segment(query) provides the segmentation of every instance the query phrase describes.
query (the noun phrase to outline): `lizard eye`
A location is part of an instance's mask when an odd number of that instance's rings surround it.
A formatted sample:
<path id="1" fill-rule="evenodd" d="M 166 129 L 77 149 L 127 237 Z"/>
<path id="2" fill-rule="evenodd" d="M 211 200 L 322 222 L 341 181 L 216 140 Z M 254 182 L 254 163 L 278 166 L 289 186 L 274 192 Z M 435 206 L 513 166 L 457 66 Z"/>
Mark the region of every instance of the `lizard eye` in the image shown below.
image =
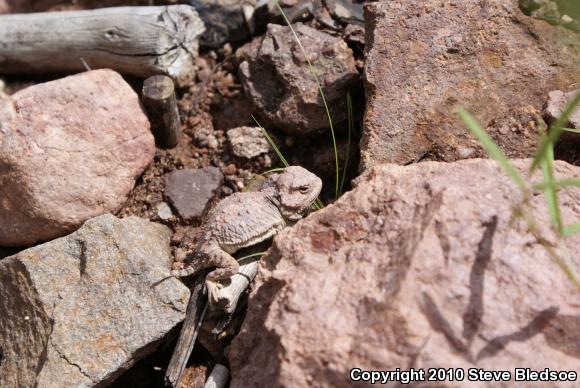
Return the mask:
<path id="1" fill-rule="evenodd" d="M 309 187 L 307 186 L 303 186 L 299 187 L 299 192 L 302 194 L 307 194 L 309 191 Z"/>

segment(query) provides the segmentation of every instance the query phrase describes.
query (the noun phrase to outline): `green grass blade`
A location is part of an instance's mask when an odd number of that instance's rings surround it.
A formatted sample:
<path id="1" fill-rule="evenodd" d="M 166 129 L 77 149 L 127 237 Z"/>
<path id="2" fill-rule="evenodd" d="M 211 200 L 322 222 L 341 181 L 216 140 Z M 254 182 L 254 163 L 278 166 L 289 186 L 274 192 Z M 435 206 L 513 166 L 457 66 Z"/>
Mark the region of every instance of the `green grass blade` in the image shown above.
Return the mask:
<path id="1" fill-rule="evenodd" d="M 339 193 L 339 167 L 337 146 L 334 128 L 332 119 L 328 105 L 318 77 L 305 49 L 285 13 L 279 3 L 278 1 L 276 4 L 286 23 L 289 27 L 303 54 L 307 62 L 311 74 L 315 80 L 326 112 L 330 128 L 332 138 L 335 160 L 335 199 L 338 199 Z"/>
<path id="2" fill-rule="evenodd" d="M 562 222 L 555 189 L 552 184 L 554 180 L 553 175 L 553 161 L 554 157 L 553 152 L 553 147 L 549 146 L 547 150 L 546 157 L 540 161 L 543 177 L 546 184 L 544 191 L 549 212 L 552 223 L 560 235 L 562 232 Z"/>
<path id="3" fill-rule="evenodd" d="M 316 198 L 315 203 L 314 201 L 313 208 L 314 206 L 315 210 L 319 210 L 323 208 L 324 208 L 324 204 L 322 202 L 319 198 Z"/>
<path id="4" fill-rule="evenodd" d="M 354 124 L 353 110 L 351 97 L 349 92 L 347 95 L 347 107 L 348 125 L 347 146 L 344 165 L 343 167 L 339 190 L 339 195 L 342 195 L 346 178 L 346 177 L 350 155 L 351 135 L 353 130 Z"/>
<path id="5" fill-rule="evenodd" d="M 559 128 L 563 131 L 575 133 L 580 133 L 580 129 L 568 128 Z"/>
<path id="6" fill-rule="evenodd" d="M 265 176 L 273 172 L 282 172 L 286 169 L 284 168 L 274 168 L 269 170 L 268 170 L 261 173 L 258 175 Z"/>
<path id="7" fill-rule="evenodd" d="M 580 284 L 577 277 L 576 272 L 576 268 L 573 262 L 568 249 L 564 241 L 562 239 L 559 241 L 560 249 L 562 253 L 562 258 L 558 262 L 559 266 L 563 269 L 565 273 L 576 287 L 580 290 Z"/>
<path id="8" fill-rule="evenodd" d="M 550 145 L 556 144 L 563 130 L 563 126 L 567 123 L 571 115 L 580 102 L 580 93 L 577 93 L 575 97 L 569 102 L 560 116 L 550 128 L 548 135 L 541 143 L 537 151 L 530 169 L 530 173 L 534 172 L 543 158 L 545 158 L 547 152 Z"/>
<path id="9" fill-rule="evenodd" d="M 239 262 L 246 261 L 254 257 L 261 256 L 262 256 L 267 252 L 263 251 L 265 252 L 259 252 L 247 255 L 236 259 Z"/>
<path id="10" fill-rule="evenodd" d="M 286 167 L 290 167 L 287 161 L 283 155 L 278 147 L 265 129 L 257 120 L 252 114 L 251 116 L 252 118 L 261 130 L 264 135 L 271 146 L 272 147 L 279 158 Z"/>
<path id="11" fill-rule="evenodd" d="M 562 231 L 562 235 L 567 237 L 580 232 L 580 222 L 578 223 L 576 223 L 563 227 Z"/>
<path id="12" fill-rule="evenodd" d="M 477 122 L 474 117 L 463 108 L 459 108 L 457 111 L 463 121 L 471 132 L 480 142 L 491 157 L 499 162 L 500 165 L 509 177 L 513 180 L 516 185 L 522 189 L 525 189 L 525 182 L 510 162 L 506 155 L 501 150 L 482 127 Z"/>
<path id="13" fill-rule="evenodd" d="M 548 183 L 544 182 L 533 185 L 534 190 L 543 190 L 547 187 L 550 186 L 554 188 L 556 190 L 566 187 L 580 187 L 580 178 L 571 178 L 569 179 L 565 179 L 553 181 L 548 184 Z"/>

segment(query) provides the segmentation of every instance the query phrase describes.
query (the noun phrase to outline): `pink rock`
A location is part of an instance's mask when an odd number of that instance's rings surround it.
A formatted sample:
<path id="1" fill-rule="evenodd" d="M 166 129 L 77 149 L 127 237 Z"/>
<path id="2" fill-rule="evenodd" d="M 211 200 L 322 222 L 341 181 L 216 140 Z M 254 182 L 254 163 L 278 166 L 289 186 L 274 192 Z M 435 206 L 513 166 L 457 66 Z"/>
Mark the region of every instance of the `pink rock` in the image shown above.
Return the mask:
<path id="1" fill-rule="evenodd" d="M 133 186 L 135 180 L 152 160 L 155 152 L 154 139 L 149 129 L 149 122 L 140 105 L 137 95 L 118 73 L 111 70 L 96 70 L 33 86 L 18 92 L 0 105 L 0 246 L 22 246 L 52 239 L 76 230 L 86 219 L 118 209 Z"/>
<path id="2" fill-rule="evenodd" d="M 559 117 L 570 102 L 580 91 L 580 89 L 566 93 L 562 91 L 558 90 L 551 91 L 548 95 L 548 100 L 544 108 L 544 116 L 548 122 L 553 123 Z M 580 107 L 576 107 L 570 116 L 568 122 L 563 124 L 576 129 L 580 129 Z"/>
<path id="3" fill-rule="evenodd" d="M 580 352 L 580 293 L 561 268 L 550 258 L 544 245 L 531 235 L 522 220 L 510 223 L 513 207 L 521 200 L 519 191 L 493 160 L 469 160 L 453 163 L 425 162 L 406 167 L 394 165 L 377 165 L 361 178 L 357 187 L 335 202 L 279 234 L 267 256 L 261 260 L 260 271 L 248 304 L 249 308 L 242 328 L 232 344 L 229 359 L 232 370 L 232 387 L 331 387 L 368 386 L 349 380 L 350 369 L 393 371 L 397 369 L 462 368 L 465 380 L 410 384 L 414 386 L 459 387 L 495 387 L 516 385 L 481 381 L 467 382 L 468 368 L 511 371 L 514 382 L 514 368 L 524 368 L 578 371 Z M 568 224 L 580 220 L 580 188 L 568 188 L 558 192 L 562 218 Z M 547 244 L 555 242 L 544 195 L 530 198 L 530 206 Z M 557 180 L 580 175 L 580 168 L 563 162 L 555 162 Z M 580 263 L 580 233 L 566 239 L 569 253 L 577 268 Z M 578 383 L 546 381 L 533 384 L 538 387 L 573 387 Z M 515 160 L 514 165 L 522 174 L 528 170 L 530 160 Z"/>

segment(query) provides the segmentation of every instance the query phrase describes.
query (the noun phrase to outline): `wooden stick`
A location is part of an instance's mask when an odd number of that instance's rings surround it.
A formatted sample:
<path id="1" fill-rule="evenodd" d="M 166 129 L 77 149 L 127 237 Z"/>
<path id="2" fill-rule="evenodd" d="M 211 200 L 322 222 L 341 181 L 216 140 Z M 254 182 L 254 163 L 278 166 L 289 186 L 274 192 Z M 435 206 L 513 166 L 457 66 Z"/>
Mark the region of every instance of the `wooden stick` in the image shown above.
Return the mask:
<path id="1" fill-rule="evenodd" d="M 159 146 L 166 148 L 171 148 L 177 145 L 181 130 L 180 121 L 173 81 L 170 77 L 163 75 L 157 75 L 148 78 L 144 81 L 142 95 L 142 100 L 149 117 L 154 135 Z"/>
<path id="2" fill-rule="evenodd" d="M 209 377 L 204 386 L 204 388 L 224 388 L 229 380 L 230 375 L 229 371 L 227 367 L 221 364 L 216 364 L 213 369 Z"/>
<path id="3" fill-rule="evenodd" d="M 155 74 L 168 74 L 181 86 L 192 81 L 198 49 L 198 39 L 205 27 L 194 8 L 186 5 L 148 7 L 120 7 L 92 10 L 0 15 L 0 74 L 72 73 L 86 70 L 83 61 L 91 68 L 110 68 L 123 73 L 144 78 Z"/>
<path id="4" fill-rule="evenodd" d="M 203 292 L 205 280 L 205 273 L 196 278 L 190 298 L 186 315 L 178 340 L 177 344 L 165 374 L 165 385 L 171 387 L 178 387 L 183 376 L 183 373 L 192 351 L 207 309 L 207 295 Z"/>
<path id="5" fill-rule="evenodd" d="M 186 364 L 191 354 L 208 306 L 208 300 L 207 295 L 202 292 L 205 281 L 205 273 L 199 275 L 195 281 L 182 329 L 175 349 L 165 375 L 165 386 L 178 387 L 183 375 Z M 236 307 L 240 297 L 256 275 L 258 266 L 257 260 L 240 265 L 239 272 L 233 276 L 229 285 L 219 290 L 218 295 L 218 306 L 209 306 L 214 310 L 227 313 L 226 319 L 228 324 Z"/>

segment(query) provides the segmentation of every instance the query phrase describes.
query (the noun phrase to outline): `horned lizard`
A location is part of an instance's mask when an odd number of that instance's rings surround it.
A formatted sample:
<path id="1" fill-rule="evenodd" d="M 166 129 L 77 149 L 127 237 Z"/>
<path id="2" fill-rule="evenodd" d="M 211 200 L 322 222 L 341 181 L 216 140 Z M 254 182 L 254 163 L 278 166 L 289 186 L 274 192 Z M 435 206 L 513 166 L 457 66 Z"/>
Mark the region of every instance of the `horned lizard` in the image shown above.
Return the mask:
<path id="1" fill-rule="evenodd" d="M 217 267 L 206 276 L 206 284 L 210 300 L 215 302 L 221 281 L 225 281 L 238 272 L 239 264 L 232 255 L 239 250 L 259 243 L 272 237 L 287 226 L 291 225 L 301 219 L 319 195 L 322 185 L 321 179 L 304 168 L 297 166 L 289 166 L 281 173 L 271 177 L 265 186 L 260 192 L 246 192 L 236 193 L 219 202 L 209 213 L 198 237 L 190 265 L 182 270 L 175 270 L 170 273 L 178 277 L 186 277 L 206 268 Z"/>

